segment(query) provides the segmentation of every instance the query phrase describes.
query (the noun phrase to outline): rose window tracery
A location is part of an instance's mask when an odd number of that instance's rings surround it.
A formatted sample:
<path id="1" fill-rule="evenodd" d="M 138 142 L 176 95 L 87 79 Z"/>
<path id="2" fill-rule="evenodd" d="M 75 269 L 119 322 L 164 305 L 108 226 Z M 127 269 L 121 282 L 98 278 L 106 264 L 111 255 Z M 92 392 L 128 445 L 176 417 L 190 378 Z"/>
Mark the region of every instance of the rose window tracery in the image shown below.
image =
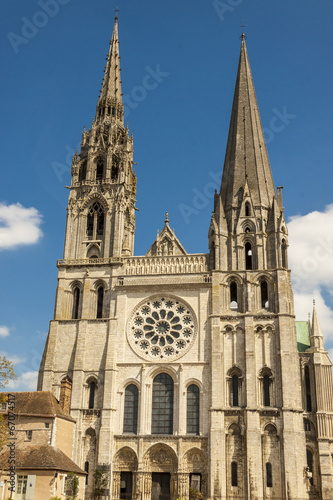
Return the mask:
<path id="1" fill-rule="evenodd" d="M 162 296 L 156 298 L 148 299 L 139 305 L 135 310 L 129 323 L 128 332 L 128 339 L 131 345 L 138 354 L 142 357 L 151 360 L 168 360 L 175 359 L 185 354 L 192 344 L 196 331 L 195 315 L 189 306 L 176 298 Z"/>

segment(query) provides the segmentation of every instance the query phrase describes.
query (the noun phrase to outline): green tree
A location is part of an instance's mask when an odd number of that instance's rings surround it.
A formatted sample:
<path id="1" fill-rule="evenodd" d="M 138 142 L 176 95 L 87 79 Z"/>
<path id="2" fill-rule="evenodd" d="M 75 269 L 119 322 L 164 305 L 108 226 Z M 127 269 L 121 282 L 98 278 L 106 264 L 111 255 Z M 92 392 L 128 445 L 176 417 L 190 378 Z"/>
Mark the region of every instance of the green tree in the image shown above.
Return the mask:
<path id="1" fill-rule="evenodd" d="M 107 487 L 107 476 L 105 471 L 100 467 L 99 467 L 97 468 L 96 468 L 93 475 L 94 477 L 94 499 L 100 499 L 104 491 Z"/>
<path id="2" fill-rule="evenodd" d="M 66 481 L 66 500 L 75 500 L 77 497 L 79 490 L 79 480 L 78 476 L 74 473 L 70 472 L 72 473 L 68 473 Z"/>
<path id="3" fill-rule="evenodd" d="M 14 371 L 14 366 L 12 362 L 8 360 L 5 356 L 0 356 L 0 390 L 4 389 L 10 380 L 14 380 L 17 377 Z M 4 414 L 0 414 L 0 451 L 6 443 L 8 436 L 8 429 L 7 420 Z M 8 397 L 7 393 L 0 393 L 0 405 L 7 402 Z"/>

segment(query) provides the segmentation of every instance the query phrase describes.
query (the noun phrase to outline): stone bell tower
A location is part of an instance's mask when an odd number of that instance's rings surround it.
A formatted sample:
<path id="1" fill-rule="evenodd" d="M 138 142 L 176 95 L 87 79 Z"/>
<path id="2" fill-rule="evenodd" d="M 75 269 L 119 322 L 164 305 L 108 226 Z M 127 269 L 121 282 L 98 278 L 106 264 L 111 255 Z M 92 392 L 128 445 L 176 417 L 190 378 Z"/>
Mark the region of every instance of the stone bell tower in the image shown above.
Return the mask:
<path id="1" fill-rule="evenodd" d="M 90 130 L 83 130 L 80 155 L 77 151 L 73 158 L 71 189 L 68 204 L 68 211 L 64 255 L 64 259 L 100 258 L 119 257 L 126 255 L 133 255 L 135 223 L 135 210 L 136 176 L 132 169 L 133 161 L 133 137 L 129 135 L 129 129 L 123 125 L 124 106 L 122 100 L 117 15 L 116 17 L 109 52 L 107 58 L 101 92 L 97 104 L 96 115 L 93 119 Z"/>
<path id="2" fill-rule="evenodd" d="M 212 384 L 212 414 L 210 434 L 211 443 L 225 443 L 219 449 L 212 448 L 211 465 L 211 491 L 221 491 L 223 498 L 300 498 L 306 497 L 303 473 L 306 449 L 303 428 L 299 362 L 297 350 L 293 297 L 287 259 L 288 235 L 282 207 L 281 191 L 276 195 L 262 128 L 245 42 L 243 35 L 220 193 L 215 195 L 214 209 L 209 231 L 210 265 L 212 272 L 212 307 L 211 324 L 212 346 L 211 362 Z M 237 494 L 233 487 L 231 463 L 239 476 Z M 220 481 L 220 476 L 229 478 L 226 483 Z M 276 478 L 272 489 L 271 474 Z M 226 440 L 225 428 L 229 428 Z"/>

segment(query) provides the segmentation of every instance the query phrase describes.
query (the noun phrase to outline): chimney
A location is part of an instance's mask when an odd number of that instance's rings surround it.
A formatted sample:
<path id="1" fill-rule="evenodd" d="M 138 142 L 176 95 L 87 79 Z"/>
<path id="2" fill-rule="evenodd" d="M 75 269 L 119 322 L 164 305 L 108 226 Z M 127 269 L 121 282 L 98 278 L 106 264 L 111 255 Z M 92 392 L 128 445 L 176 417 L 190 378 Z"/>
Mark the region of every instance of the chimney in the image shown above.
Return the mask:
<path id="1" fill-rule="evenodd" d="M 59 403 L 64 412 L 68 415 L 69 415 L 70 411 L 70 406 L 71 394 L 72 384 L 69 378 L 67 377 L 61 381 L 60 398 Z"/>

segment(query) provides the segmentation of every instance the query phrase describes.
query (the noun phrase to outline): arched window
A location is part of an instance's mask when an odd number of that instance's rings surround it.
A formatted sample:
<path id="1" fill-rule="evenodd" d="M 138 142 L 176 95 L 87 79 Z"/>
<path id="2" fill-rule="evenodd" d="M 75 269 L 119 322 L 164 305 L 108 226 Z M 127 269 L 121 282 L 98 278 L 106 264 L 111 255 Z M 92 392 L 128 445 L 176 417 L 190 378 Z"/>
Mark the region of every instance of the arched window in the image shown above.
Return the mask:
<path id="1" fill-rule="evenodd" d="M 263 398 L 264 406 L 270 406 L 270 379 L 269 375 L 265 374 L 263 377 Z"/>
<path id="2" fill-rule="evenodd" d="M 235 373 L 232 377 L 232 393 L 231 402 L 232 406 L 239 406 L 239 378 Z"/>
<path id="3" fill-rule="evenodd" d="M 199 435 L 199 409 L 200 395 L 198 385 L 193 384 L 188 387 L 187 392 L 187 433 L 192 434 Z"/>
<path id="4" fill-rule="evenodd" d="M 305 382 L 306 396 L 306 411 L 308 412 L 312 412 L 312 402 L 311 393 L 310 374 L 309 367 L 307 366 L 305 366 L 304 373 Z"/>
<path id="5" fill-rule="evenodd" d="M 103 286 L 99 286 L 97 290 L 97 311 L 96 318 L 102 318 L 103 316 L 103 311 L 104 293 L 104 288 Z"/>
<path id="6" fill-rule="evenodd" d="M 266 309 L 270 308 L 269 307 L 268 292 L 268 285 L 266 281 L 264 280 L 262 280 L 260 285 L 261 295 L 261 308 Z"/>
<path id="7" fill-rule="evenodd" d="M 104 173 L 104 162 L 102 158 L 98 158 L 96 166 L 96 180 L 100 180 L 103 179 Z"/>
<path id="8" fill-rule="evenodd" d="M 90 207 L 88 211 L 87 220 L 87 235 L 88 239 L 94 240 L 99 239 L 103 236 L 104 230 L 104 211 L 100 203 L 96 201 Z"/>
<path id="9" fill-rule="evenodd" d="M 88 407 L 89 409 L 93 409 L 94 408 L 95 400 L 96 382 L 95 381 L 91 381 L 89 384 L 89 396 Z"/>
<path id="10" fill-rule="evenodd" d="M 73 290 L 73 304 L 72 315 L 72 319 L 79 319 L 79 315 L 80 297 L 80 289 L 77 285 Z"/>
<path id="11" fill-rule="evenodd" d="M 210 247 L 210 261 L 211 269 L 214 270 L 216 266 L 215 257 L 215 245 L 214 241 L 212 241 Z"/>
<path id="12" fill-rule="evenodd" d="M 245 216 L 250 216 L 251 211 L 250 210 L 250 204 L 251 203 L 247 202 L 245 204 Z"/>
<path id="13" fill-rule="evenodd" d="M 314 484 L 313 477 L 313 455 L 312 451 L 308 448 L 306 449 L 307 463 L 307 464 L 309 471 L 311 474 L 310 480 L 310 484 L 312 485 Z"/>
<path id="14" fill-rule="evenodd" d="M 266 465 L 266 485 L 267 487 L 271 487 L 273 486 L 272 477 L 272 464 L 269 462 L 267 462 Z"/>
<path id="15" fill-rule="evenodd" d="M 112 180 L 116 180 L 118 176 L 120 159 L 119 158 L 117 155 L 113 155 L 112 160 L 111 177 Z"/>
<path id="16" fill-rule="evenodd" d="M 285 239 L 284 240 L 283 238 L 281 247 L 282 259 L 282 266 L 283 268 L 287 268 L 287 245 Z"/>
<path id="17" fill-rule="evenodd" d="M 135 384 L 131 384 L 126 387 L 125 394 L 124 411 L 123 432 L 126 433 L 137 434 L 138 409 L 138 389 Z"/>
<path id="18" fill-rule="evenodd" d="M 80 166 L 79 171 L 79 181 L 81 182 L 86 179 L 86 170 L 87 164 L 85 160 Z"/>
<path id="19" fill-rule="evenodd" d="M 237 462 L 232 462 L 231 465 L 231 486 L 233 486 L 237 487 L 238 485 L 238 480 Z"/>
<path id="20" fill-rule="evenodd" d="M 88 477 L 89 471 L 89 463 L 90 462 L 86 461 L 84 467 L 84 469 L 87 474 L 85 480 L 85 484 L 88 485 L 88 479 L 89 475 Z"/>
<path id="21" fill-rule="evenodd" d="M 236 282 L 232 281 L 230 284 L 230 309 L 235 310 L 239 309 L 238 308 L 237 293 L 237 286 Z"/>
<path id="22" fill-rule="evenodd" d="M 246 270 L 252 270 L 253 266 L 253 262 L 252 247 L 250 242 L 247 242 L 245 245 L 245 264 Z"/>
<path id="23" fill-rule="evenodd" d="M 173 434 L 173 398 L 174 384 L 171 376 L 165 373 L 161 373 L 154 378 L 153 385 L 152 412 L 152 434 Z"/>

